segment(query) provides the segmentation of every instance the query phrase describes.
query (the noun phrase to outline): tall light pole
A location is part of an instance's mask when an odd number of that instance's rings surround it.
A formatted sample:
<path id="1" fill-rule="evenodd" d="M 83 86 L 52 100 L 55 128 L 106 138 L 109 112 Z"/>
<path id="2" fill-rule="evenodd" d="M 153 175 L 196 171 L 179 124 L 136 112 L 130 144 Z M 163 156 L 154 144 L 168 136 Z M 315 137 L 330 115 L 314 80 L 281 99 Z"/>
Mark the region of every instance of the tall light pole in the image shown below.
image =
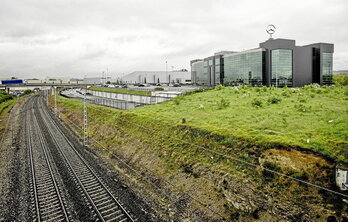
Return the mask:
<path id="1" fill-rule="evenodd" d="M 169 77 L 167 73 L 167 61 L 165 62 L 166 64 L 166 75 L 168 78 L 168 87 L 170 82 L 170 81 Z"/>
<path id="2" fill-rule="evenodd" d="M 55 114 L 57 117 L 58 112 L 57 107 L 57 87 L 54 87 L 55 99 Z"/>
<path id="3" fill-rule="evenodd" d="M 83 124 L 84 128 L 83 126 L 84 132 L 83 143 L 86 148 L 87 144 L 87 109 L 86 100 L 87 88 L 87 84 L 85 87 L 84 98 L 84 103 L 83 108 L 84 120 L 83 119 L 84 126 Z"/>

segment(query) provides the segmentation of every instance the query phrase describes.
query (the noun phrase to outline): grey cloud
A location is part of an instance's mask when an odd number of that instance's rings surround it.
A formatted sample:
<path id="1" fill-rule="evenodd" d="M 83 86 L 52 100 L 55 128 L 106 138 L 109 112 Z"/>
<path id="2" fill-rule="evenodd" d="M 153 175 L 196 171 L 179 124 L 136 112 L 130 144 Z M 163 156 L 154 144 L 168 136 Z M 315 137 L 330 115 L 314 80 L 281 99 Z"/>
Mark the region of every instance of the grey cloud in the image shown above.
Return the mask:
<path id="1" fill-rule="evenodd" d="M 348 0 L 326 0 L 288 0 L 284 1 L 274 0 L 266 0 L 261 2 L 257 0 L 238 1 L 222 0 L 175 0 L 129 0 L 125 1 L 91 0 L 0 0 L 0 59 L 3 64 L 0 68 L 0 76 L 11 74 L 29 77 L 35 73 L 39 77 L 64 73 L 78 75 L 98 73 L 107 66 L 115 73 L 127 73 L 135 70 L 156 69 L 164 69 L 163 63 L 166 59 L 175 67 L 189 69 L 189 60 L 208 56 L 218 50 L 239 50 L 257 47 L 259 42 L 266 40 L 265 26 L 270 23 L 275 23 L 277 30 L 275 37 L 296 39 L 298 45 L 316 42 L 331 42 L 335 44 L 334 69 L 348 69 L 348 45 L 347 41 L 348 35 L 346 13 L 348 9 Z"/>
<path id="2" fill-rule="evenodd" d="M 134 42 L 138 39 L 140 38 L 137 36 L 120 36 L 118 37 L 112 37 L 108 39 L 111 41 L 113 41 L 121 44 Z"/>

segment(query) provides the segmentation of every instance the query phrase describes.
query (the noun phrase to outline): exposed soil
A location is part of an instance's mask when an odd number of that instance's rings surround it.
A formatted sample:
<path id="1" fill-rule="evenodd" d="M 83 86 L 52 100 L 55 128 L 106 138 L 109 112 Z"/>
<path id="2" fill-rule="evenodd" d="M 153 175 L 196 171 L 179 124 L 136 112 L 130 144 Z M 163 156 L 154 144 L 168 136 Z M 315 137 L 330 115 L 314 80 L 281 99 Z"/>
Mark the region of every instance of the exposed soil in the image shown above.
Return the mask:
<path id="1" fill-rule="evenodd" d="M 19 101 L 12 109 L 12 113 L 9 117 L 9 123 L 7 130 L 5 130 L 4 139 L 1 145 L 0 149 L 0 182 L 1 186 L 0 195 L 0 221 L 25 221 L 30 218 L 29 211 L 30 206 L 29 195 L 27 158 L 27 152 L 25 142 L 25 134 L 23 125 L 23 117 L 21 113 L 23 110 L 25 100 Z"/>

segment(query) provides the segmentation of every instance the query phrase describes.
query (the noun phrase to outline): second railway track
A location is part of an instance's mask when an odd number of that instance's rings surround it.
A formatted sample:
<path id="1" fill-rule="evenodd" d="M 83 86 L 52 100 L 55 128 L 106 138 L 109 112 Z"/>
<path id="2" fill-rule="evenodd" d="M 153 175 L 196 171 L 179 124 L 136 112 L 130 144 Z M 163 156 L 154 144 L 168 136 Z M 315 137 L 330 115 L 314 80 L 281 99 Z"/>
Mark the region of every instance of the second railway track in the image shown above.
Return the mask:
<path id="1" fill-rule="evenodd" d="M 57 172 L 55 171 L 54 166 L 48 152 L 47 145 L 37 121 L 32 102 L 29 102 L 26 116 L 27 136 L 27 145 L 29 153 L 29 159 L 31 176 L 32 190 L 32 195 L 35 214 L 33 216 L 33 220 L 38 221 L 69 221 L 68 214 L 64 205 L 64 201 L 59 188 L 56 177 Z"/>
<path id="2" fill-rule="evenodd" d="M 84 158 L 76 149 L 74 146 L 64 134 L 49 113 L 43 100 L 42 96 L 37 99 L 36 108 L 42 119 L 43 124 L 45 125 L 49 134 L 52 139 L 55 146 L 64 160 L 75 181 L 77 186 L 81 188 L 83 194 L 86 198 L 91 207 L 92 207 L 97 220 L 102 221 L 118 221 L 122 222 L 129 221 L 135 221 L 132 217 L 108 188 L 101 179 Z"/>

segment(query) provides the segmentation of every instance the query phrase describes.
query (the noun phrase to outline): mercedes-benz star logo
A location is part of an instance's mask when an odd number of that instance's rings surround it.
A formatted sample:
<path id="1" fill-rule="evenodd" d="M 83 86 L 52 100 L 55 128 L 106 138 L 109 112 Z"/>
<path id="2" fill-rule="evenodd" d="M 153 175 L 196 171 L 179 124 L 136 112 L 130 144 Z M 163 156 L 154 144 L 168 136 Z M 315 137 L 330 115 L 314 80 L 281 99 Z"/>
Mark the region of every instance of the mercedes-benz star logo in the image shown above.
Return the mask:
<path id="1" fill-rule="evenodd" d="M 272 38 L 272 34 L 274 34 L 276 30 L 276 27 L 272 24 L 271 24 L 267 26 L 266 31 L 269 35 L 270 33 L 270 38 Z"/>

